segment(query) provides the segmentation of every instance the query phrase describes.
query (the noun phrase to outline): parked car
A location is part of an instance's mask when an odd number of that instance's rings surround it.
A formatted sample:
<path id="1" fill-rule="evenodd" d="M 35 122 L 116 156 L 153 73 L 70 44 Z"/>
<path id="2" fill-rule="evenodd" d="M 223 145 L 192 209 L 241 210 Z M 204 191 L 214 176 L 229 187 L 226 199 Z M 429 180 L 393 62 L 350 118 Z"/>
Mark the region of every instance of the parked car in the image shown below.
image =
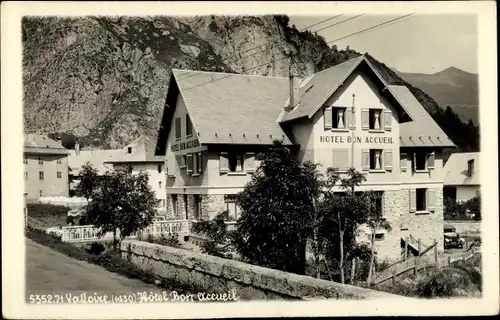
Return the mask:
<path id="1" fill-rule="evenodd" d="M 451 225 L 445 224 L 444 227 L 444 247 L 445 249 L 452 248 L 463 248 L 466 241 L 462 238 L 460 236 L 456 231 L 455 227 Z"/>

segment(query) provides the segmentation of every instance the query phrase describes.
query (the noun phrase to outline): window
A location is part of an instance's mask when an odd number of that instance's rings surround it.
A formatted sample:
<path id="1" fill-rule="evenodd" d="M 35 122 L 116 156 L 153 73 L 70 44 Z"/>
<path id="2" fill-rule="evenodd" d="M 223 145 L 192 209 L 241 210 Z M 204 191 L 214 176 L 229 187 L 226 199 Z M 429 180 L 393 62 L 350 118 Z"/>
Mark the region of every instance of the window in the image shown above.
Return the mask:
<path id="1" fill-rule="evenodd" d="M 229 171 L 232 172 L 239 172 L 243 171 L 243 157 L 242 153 L 236 152 L 231 152 L 233 153 L 228 153 Z"/>
<path id="2" fill-rule="evenodd" d="M 61 158 L 58 158 L 57 160 L 57 164 L 61 164 L 62 162 Z"/>
<path id="3" fill-rule="evenodd" d="M 174 217 L 178 218 L 177 217 L 178 210 L 177 195 L 173 194 L 172 196 L 171 194 L 172 205 L 172 209 L 174 216 Z"/>
<path id="4" fill-rule="evenodd" d="M 44 173 L 45 172 L 41 171 L 39 173 L 39 180 L 44 180 Z"/>
<path id="5" fill-rule="evenodd" d="M 43 163 L 43 159 L 42 161 L 41 157 L 38 157 L 38 162 L 41 166 Z"/>
<path id="6" fill-rule="evenodd" d="M 382 170 L 382 150 L 370 149 L 370 170 Z"/>
<path id="7" fill-rule="evenodd" d="M 59 170 L 57 173 L 57 178 L 62 178 L 62 174 Z"/>
<path id="8" fill-rule="evenodd" d="M 375 240 L 383 240 L 384 238 L 384 233 L 376 233 L 375 236 Z"/>
<path id="9" fill-rule="evenodd" d="M 427 209 L 427 189 L 423 188 L 420 188 L 416 189 L 416 210 L 419 211 L 426 211 Z"/>
<path id="10" fill-rule="evenodd" d="M 468 168 L 467 172 L 469 177 L 471 177 L 473 175 L 474 171 L 474 160 L 472 159 L 468 161 Z"/>
<path id="11" fill-rule="evenodd" d="M 187 155 L 182 155 L 182 159 L 181 168 L 183 168 L 187 166 Z"/>
<path id="12" fill-rule="evenodd" d="M 28 164 L 28 159 L 25 157 L 24 156 L 23 162 L 24 164 Z"/>
<path id="13" fill-rule="evenodd" d="M 382 213 L 383 207 L 383 192 L 375 192 L 375 197 L 372 198 L 372 205 L 371 210 L 375 210 L 374 211 L 377 215 L 382 216 L 383 212 Z"/>
<path id="14" fill-rule="evenodd" d="M 128 147 L 127 149 L 127 153 L 130 154 L 132 153 L 132 147 Z"/>
<path id="15" fill-rule="evenodd" d="M 158 173 L 162 173 L 162 165 L 158 165 Z"/>
<path id="16" fill-rule="evenodd" d="M 160 191 L 162 187 L 162 182 L 160 181 L 159 180 L 158 184 Z"/>
<path id="17" fill-rule="evenodd" d="M 347 127 L 346 124 L 346 108 L 341 108 L 336 107 L 332 108 L 332 128 L 343 129 Z"/>
<path id="18" fill-rule="evenodd" d="M 24 172 L 24 179 L 27 180 L 28 180 L 28 172 Z"/>
<path id="19" fill-rule="evenodd" d="M 41 190 L 39 190 L 39 196 L 42 197 L 43 195 L 43 191 Z"/>
<path id="20" fill-rule="evenodd" d="M 370 109 L 369 112 L 369 129 L 374 130 L 380 130 L 382 129 L 381 118 L 381 110 L 379 109 Z"/>
<path id="21" fill-rule="evenodd" d="M 185 215 L 185 219 L 189 219 L 188 212 L 188 197 L 185 193 L 183 196 L 184 203 Z"/>
<path id="22" fill-rule="evenodd" d="M 194 195 L 195 207 L 195 219 L 197 220 L 201 220 L 202 218 L 202 200 L 200 195 Z"/>
<path id="23" fill-rule="evenodd" d="M 176 118 L 175 121 L 175 135 L 176 139 L 180 139 L 181 137 L 181 118 Z"/>
<path id="24" fill-rule="evenodd" d="M 188 137 L 192 135 L 192 124 L 190 118 L 188 114 L 186 114 L 186 136 L 188 136 Z"/>
<path id="25" fill-rule="evenodd" d="M 414 155 L 414 170 L 417 171 L 425 171 L 427 168 L 427 164 L 426 166 L 427 160 L 427 154 L 423 152 L 416 152 Z"/>
<path id="26" fill-rule="evenodd" d="M 237 204 L 237 200 L 236 195 L 226 195 L 225 198 L 225 202 L 227 207 L 228 215 L 229 220 L 237 220 L 241 210 Z"/>

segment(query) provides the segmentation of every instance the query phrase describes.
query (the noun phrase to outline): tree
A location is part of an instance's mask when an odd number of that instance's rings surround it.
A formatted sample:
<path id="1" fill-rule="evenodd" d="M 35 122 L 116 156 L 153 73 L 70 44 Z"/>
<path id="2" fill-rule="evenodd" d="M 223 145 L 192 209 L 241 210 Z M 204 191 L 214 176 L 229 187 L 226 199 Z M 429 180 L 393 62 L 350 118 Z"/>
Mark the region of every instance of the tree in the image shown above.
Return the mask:
<path id="1" fill-rule="evenodd" d="M 370 192 L 366 194 L 371 201 L 371 204 L 369 208 L 367 219 L 367 226 L 371 232 L 370 239 L 371 252 L 370 259 L 370 265 L 369 269 L 368 274 L 367 284 L 370 285 L 372 280 L 375 258 L 375 235 L 378 230 L 383 229 L 390 231 L 391 227 L 390 223 L 383 217 L 381 210 L 377 210 L 374 204 L 374 200 L 378 199 L 382 196 L 373 192 Z"/>
<path id="2" fill-rule="evenodd" d="M 64 148 L 69 149 L 74 149 L 77 139 L 73 134 L 68 134 L 64 133 L 61 137 L 61 143 Z"/>
<path id="3" fill-rule="evenodd" d="M 279 141 L 275 141 L 249 182 L 238 196 L 237 200 L 242 212 L 237 222 L 236 230 L 237 240 L 235 246 L 237 251 L 245 261 L 274 269 L 301 274 L 305 273 L 306 261 L 305 257 L 306 243 L 311 231 L 310 213 L 314 209 L 309 192 L 304 192 L 305 188 L 313 179 L 290 151 Z"/>
<path id="4" fill-rule="evenodd" d="M 118 230 L 121 239 L 150 225 L 157 212 L 156 208 L 158 204 L 155 194 L 148 183 L 149 177 L 147 173 L 141 172 L 135 175 L 130 172 L 127 168 L 120 168 L 110 172 L 106 172 L 105 176 L 100 185 L 92 194 L 92 198 L 87 208 L 87 215 L 90 223 L 101 229 L 102 234 L 112 231 L 114 236 L 114 246 L 116 249 L 117 241 L 116 234 Z"/>
<path id="5" fill-rule="evenodd" d="M 97 169 L 92 166 L 88 161 L 83 165 L 79 174 L 80 178 L 80 181 L 76 188 L 75 192 L 77 196 L 85 198 L 88 202 L 90 200 L 97 189 L 99 184 L 99 177 Z"/>
<path id="6" fill-rule="evenodd" d="M 321 231 L 326 239 L 328 239 L 329 255 L 330 260 L 338 260 L 337 267 L 340 273 L 341 283 L 345 283 L 344 271 L 347 254 L 351 257 L 354 248 L 356 247 L 355 238 L 356 231 L 360 224 L 366 221 L 366 215 L 369 210 L 371 201 L 367 193 L 356 193 L 354 189 L 367 179 L 363 174 L 358 172 L 353 168 L 349 168 L 346 178 L 340 178 L 334 168 L 327 171 L 331 183 L 334 187 L 340 181 L 340 193 L 333 192 L 325 193 L 325 197 L 321 204 L 321 209 L 324 213 L 324 219 L 321 227 Z"/>
<path id="7" fill-rule="evenodd" d="M 232 233 L 227 230 L 227 226 L 225 222 L 228 218 L 228 212 L 225 211 L 218 214 L 214 219 L 201 221 L 197 222 L 193 224 L 193 232 L 201 234 L 207 237 L 206 241 L 201 246 L 202 252 L 205 253 L 223 258 L 232 258 L 230 251 L 232 251 Z"/>

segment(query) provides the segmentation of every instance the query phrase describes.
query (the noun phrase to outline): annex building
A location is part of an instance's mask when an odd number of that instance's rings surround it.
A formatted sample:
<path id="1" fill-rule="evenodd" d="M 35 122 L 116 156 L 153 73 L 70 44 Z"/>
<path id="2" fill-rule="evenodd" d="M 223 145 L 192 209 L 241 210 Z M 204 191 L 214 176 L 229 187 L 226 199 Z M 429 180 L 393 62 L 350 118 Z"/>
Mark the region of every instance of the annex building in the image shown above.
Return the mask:
<path id="1" fill-rule="evenodd" d="M 24 169 L 24 196 L 27 201 L 36 200 L 41 197 L 54 196 L 58 196 L 67 197 L 69 193 L 68 174 L 68 150 L 63 147 L 60 143 L 49 138 L 43 135 L 35 134 L 24 134 L 24 141 L 23 159 Z"/>
<path id="2" fill-rule="evenodd" d="M 207 219 L 227 209 L 234 220 L 239 216 L 239 209 L 235 201 L 235 195 L 242 190 L 259 165 L 259 154 L 265 152 L 276 138 L 284 141 L 301 161 L 311 160 L 322 165 L 322 170 L 334 166 L 344 173 L 350 166 L 366 174 L 367 180 L 359 189 L 378 191 L 383 195 L 378 207 L 392 226 L 392 231 L 379 230 L 376 235 L 379 257 L 392 259 L 400 256 L 402 243 L 406 237 L 420 238 L 423 246 L 432 244 L 434 240 L 438 241 L 438 248 L 443 249 L 443 177 L 442 149 L 455 146 L 406 87 L 387 84 L 363 55 L 300 80 L 295 77 L 286 78 L 178 70 L 173 69 L 157 143 L 157 154 L 167 156 L 167 214 L 178 219 Z"/>

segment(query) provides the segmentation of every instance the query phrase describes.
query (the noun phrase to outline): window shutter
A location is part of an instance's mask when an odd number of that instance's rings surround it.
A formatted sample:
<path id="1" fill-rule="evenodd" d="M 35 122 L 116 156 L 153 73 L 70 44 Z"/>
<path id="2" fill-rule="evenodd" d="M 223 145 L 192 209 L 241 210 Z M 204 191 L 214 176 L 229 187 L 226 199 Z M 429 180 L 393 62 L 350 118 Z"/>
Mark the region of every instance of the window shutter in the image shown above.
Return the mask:
<path id="1" fill-rule="evenodd" d="M 430 212 L 434 212 L 436 208 L 436 190 L 434 189 L 428 189 L 427 192 L 428 209 Z"/>
<path id="2" fill-rule="evenodd" d="M 430 169 L 434 169 L 435 167 L 435 153 L 433 152 L 429 154 L 427 160 L 427 168 Z"/>
<path id="3" fill-rule="evenodd" d="M 384 130 L 387 131 L 391 131 L 392 129 L 392 114 L 391 110 L 384 110 L 383 115 L 383 119 Z"/>
<path id="4" fill-rule="evenodd" d="M 324 110 L 324 129 L 331 129 L 332 127 L 332 108 L 330 107 L 326 107 Z"/>
<path id="5" fill-rule="evenodd" d="M 385 169 L 388 171 L 392 171 L 393 167 L 393 154 L 392 150 L 384 150 L 384 161 Z"/>
<path id="6" fill-rule="evenodd" d="M 176 161 L 176 157 L 174 156 L 170 156 L 166 159 L 167 165 L 166 163 L 167 171 L 167 175 L 170 176 L 175 176 L 175 172 L 176 164 L 175 166 Z"/>
<path id="7" fill-rule="evenodd" d="M 192 173 L 194 174 L 198 173 L 198 166 L 199 166 L 197 154 L 195 153 L 192 154 L 193 163 L 193 167 L 192 165 L 193 171 Z"/>
<path id="8" fill-rule="evenodd" d="M 245 154 L 245 163 L 244 168 L 245 168 L 247 172 L 254 172 L 255 170 L 255 154 L 252 152 L 250 152 Z"/>
<path id="9" fill-rule="evenodd" d="M 181 118 L 176 118 L 175 121 L 175 128 L 176 138 L 180 138 L 181 136 Z"/>
<path id="10" fill-rule="evenodd" d="M 363 150 L 362 151 L 362 170 L 364 171 L 368 171 L 370 168 L 370 151 L 367 149 Z"/>
<path id="11" fill-rule="evenodd" d="M 409 202 L 410 212 L 416 212 L 416 189 L 410 189 L 409 192 Z"/>
<path id="12" fill-rule="evenodd" d="M 198 159 L 198 173 L 200 173 L 200 175 L 203 171 L 203 164 L 204 166 L 203 157 L 203 153 L 199 152 L 201 153 L 198 153 L 199 158 Z"/>
<path id="13" fill-rule="evenodd" d="M 187 154 L 186 156 L 187 164 L 187 168 L 186 172 L 189 174 L 193 173 L 193 154 Z"/>
<path id="14" fill-rule="evenodd" d="M 400 153 L 400 169 L 403 173 L 404 172 L 407 170 L 407 154 L 405 153 Z"/>
<path id="15" fill-rule="evenodd" d="M 221 173 L 230 171 L 229 170 L 228 165 L 229 165 L 228 160 L 228 153 L 226 152 L 221 152 L 220 154 L 219 163 L 220 167 L 220 171 Z"/>
<path id="16" fill-rule="evenodd" d="M 333 149 L 332 152 L 332 158 L 333 160 L 332 165 L 334 168 L 338 168 L 339 171 L 347 171 L 349 167 L 349 150 L 347 149 Z"/>
<path id="17" fill-rule="evenodd" d="M 361 109 L 361 126 L 362 130 L 368 130 L 369 128 L 369 109 Z"/>

